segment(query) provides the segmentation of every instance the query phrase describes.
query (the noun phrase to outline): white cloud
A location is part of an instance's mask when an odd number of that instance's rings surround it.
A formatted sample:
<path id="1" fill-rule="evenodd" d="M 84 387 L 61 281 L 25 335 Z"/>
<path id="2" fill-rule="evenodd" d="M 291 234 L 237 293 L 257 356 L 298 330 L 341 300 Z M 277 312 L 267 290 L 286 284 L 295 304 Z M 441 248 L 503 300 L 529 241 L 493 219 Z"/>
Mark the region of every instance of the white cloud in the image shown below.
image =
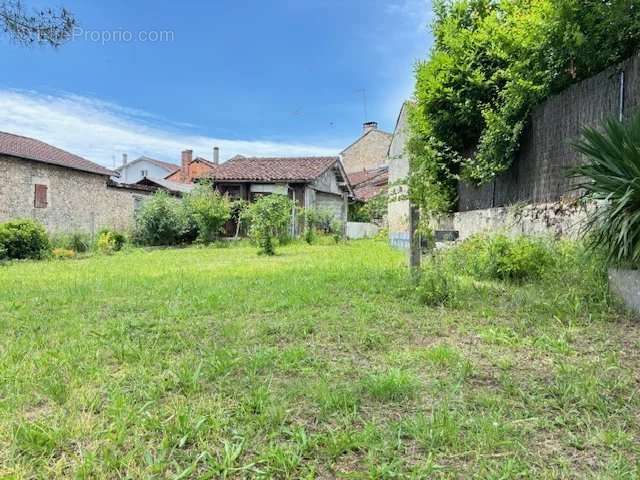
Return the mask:
<path id="1" fill-rule="evenodd" d="M 256 140 L 233 140 L 196 135 L 188 133 L 189 125 L 173 123 L 145 112 L 102 101 L 98 99 L 69 94 L 53 95 L 31 91 L 9 90 L 0 90 L 0 130 L 25 136 L 33 137 L 82 156 L 95 162 L 110 167 L 120 162 L 121 153 L 128 153 L 130 158 L 145 155 L 168 161 L 179 162 L 181 150 L 192 147 L 195 155 L 211 158 L 213 145 L 221 148 L 221 160 L 237 154 L 249 156 L 277 156 L 337 154 L 337 149 L 300 143 L 286 143 Z"/>

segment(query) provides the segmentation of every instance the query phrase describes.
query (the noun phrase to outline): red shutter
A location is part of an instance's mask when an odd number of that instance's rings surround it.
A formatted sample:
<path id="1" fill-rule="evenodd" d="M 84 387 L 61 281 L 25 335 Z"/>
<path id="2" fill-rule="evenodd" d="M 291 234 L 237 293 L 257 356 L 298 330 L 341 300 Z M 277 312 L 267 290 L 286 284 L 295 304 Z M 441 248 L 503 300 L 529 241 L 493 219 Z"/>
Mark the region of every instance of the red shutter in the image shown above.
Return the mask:
<path id="1" fill-rule="evenodd" d="M 47 208 L 47 185 L 37 184 L 35 185 L 34 202 L 34 208 Z"/>

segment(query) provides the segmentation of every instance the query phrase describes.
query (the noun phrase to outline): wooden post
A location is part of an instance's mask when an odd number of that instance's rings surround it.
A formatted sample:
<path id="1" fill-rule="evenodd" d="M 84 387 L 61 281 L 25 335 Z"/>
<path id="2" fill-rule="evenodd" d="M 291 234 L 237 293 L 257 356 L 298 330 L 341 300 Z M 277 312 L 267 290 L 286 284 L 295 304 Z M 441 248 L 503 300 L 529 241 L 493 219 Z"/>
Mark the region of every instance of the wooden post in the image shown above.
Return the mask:
<path id="1" fill-rule="evenodd" d="M 409 266 L 412 273 L 415 273 L 420 268 L 421 258 L 421 239 L 418 231 L 418 227 L 420 219 L 420 213 L 419 208 L 412 204 L 410 205 L 409 218 L 410 234 L 409 238 L 410 242 L 409 259 Z"/>

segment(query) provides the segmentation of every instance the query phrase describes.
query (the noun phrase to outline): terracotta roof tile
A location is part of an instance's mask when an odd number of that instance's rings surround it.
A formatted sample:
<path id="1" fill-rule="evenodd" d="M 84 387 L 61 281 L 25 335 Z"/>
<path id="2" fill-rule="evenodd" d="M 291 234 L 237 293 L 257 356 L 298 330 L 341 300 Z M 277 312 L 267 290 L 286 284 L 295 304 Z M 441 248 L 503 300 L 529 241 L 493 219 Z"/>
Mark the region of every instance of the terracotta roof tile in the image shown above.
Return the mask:
<path id="1" fill-rule="evenodd" d="M 354 199 L 365 202 L 387 190 L 388 186 L 389 175 L 387 166 L 380 168 L 358 172 L 349 175 L 349 179 L 353 187 Z"/>
<path id="2" fill-rule="evenodd" d="M 351 184 L 355 189 L 359 185 L 365 182 L 369 182 L 379 176 L 387 174 L 388 176 L 388 166 L 385 166 L 377 168 L 350 173 L 349 172 L 348 177 Z"/>
<path id="3" fill-rule="evenodd" d="M 215 180 L 224 181 L 287 182 L 299 181 L 306 182 L 314 180 L 337 162 L 339 162 L 339 156 L 329 157 L 276 157 L 272 158 L 258 157 L 249 158 L 243 157 L 234 157 L 218 166 L 209 176 Z"/>
<path id="4" fill-rule="evenodd" d="M 116 174 L 114 172 L 83 158 L 38 140 L 31 138 L 4 132 L 0 132 L 0 154 L 41 162 L 96 174 L 110 176 Z"/>

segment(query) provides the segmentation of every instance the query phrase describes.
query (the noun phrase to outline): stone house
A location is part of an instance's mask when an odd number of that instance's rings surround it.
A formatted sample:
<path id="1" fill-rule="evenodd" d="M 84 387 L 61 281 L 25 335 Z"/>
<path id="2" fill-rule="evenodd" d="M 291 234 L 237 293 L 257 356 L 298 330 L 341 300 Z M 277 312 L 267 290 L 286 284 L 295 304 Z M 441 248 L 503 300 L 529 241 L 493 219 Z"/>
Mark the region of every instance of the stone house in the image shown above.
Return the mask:
<path id="1" fill-rule="evenodd" d="M 142 156 L 130 162 L 127 161 L 127 154 L 122 155 L 123 160 L 121 165 L 114 170 L 118 175 L 112 178 L 119 183 L 134 184 L 144 178 L 162 179 L 178 170 L 179 166 L 175 164 L 151 158 L 146 156 Z"/>
<path id="2" fill-rule="evenodd" d="M 378 129 L 378 122 L 367 122 L 363 124 L 363 134 L 355 141 L 340 153 L 346 174 L 376 169 L 388 163 L 387 155 L 392 136 L 391 134 Z"/>
<path id="3" fill-rule="evenodd" d="M 389 229 L 389 240 L 392 246 L 408 250 L 410 246 L 410 206 L 408 194 L 407 178 L 409 174 L 409 159 L 405 148 L 408 137 L 408 112 L 411 102 L 406 100 L 402 106 L 399 113 L 391 142 L 388 149 L 389 175 L 388 208 L 387 220 Z"/>
<path id="4" fill-rule="evenodd" d="M 322 209 L 331 211 L 336 219 L 346 225 L 348 209 L 348 200 L 353 194 L 340 157 L 299 157 L 249 158 L 237 156 L 217 166 L 206 178 L 212 181 L 215 188 L 222 194 L 228 195 L 232 199 L 241 199 L 250 202 L 261 196 L 275 193 L 285 195 L 292 199 L 298 207 Z M 293 212 L 294 235 L 300 233 L 300 228 Z M 226 230 L 231 233 L 235 231 L 235 225 L 230 225 Z"/>
<path id="5" fill-rule="evenodd" d="M 135 212 L 144 198 L 155 190 L 149 187 L 120 184 L 110 179 L 114 172 L 88 160 L 35 139 L 8 133 L 0 132 L 0 222 L 18 218 L 30 218 L 42 223 L 49 232 L 73 232 L 78 231 L 93 233 L 104 227 L 116 228 L 123 230 L 131 226 Z"/>
<path id="6" fill-rule="evenodd" d="M 182 151 L 181 158 L 181 163 L 180 168 L 176 166 L 175 170 L 164 177 L 167 180 L 182 183 L 191 183 L 200 178 L 210 176 L 219 164 L 219 147 L 213 147 L 213 162 L 201 157 L 193 158 L 193 152 L 191 149 Z"/>

